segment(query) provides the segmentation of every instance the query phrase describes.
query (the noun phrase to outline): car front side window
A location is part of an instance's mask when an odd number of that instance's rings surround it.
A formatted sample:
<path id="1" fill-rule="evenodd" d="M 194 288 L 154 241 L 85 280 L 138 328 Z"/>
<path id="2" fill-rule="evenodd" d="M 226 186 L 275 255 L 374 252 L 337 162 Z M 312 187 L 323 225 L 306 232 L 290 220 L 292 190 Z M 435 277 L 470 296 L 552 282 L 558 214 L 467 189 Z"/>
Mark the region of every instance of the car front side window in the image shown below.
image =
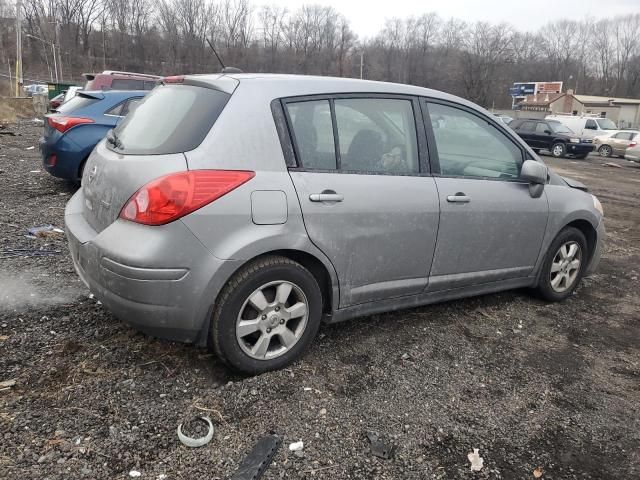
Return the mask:
<path id="1" fill-rule="evenodd" d="M 513 179 L 518 178 L 522 162 L 522 150 L 506 134 L 499 130 L 487 120 L 460 108 L 434 103 L 429 103 L 428 108 L 440 165 L 440 174 L 444 176 L 461 176 L 468 177 Z"/>

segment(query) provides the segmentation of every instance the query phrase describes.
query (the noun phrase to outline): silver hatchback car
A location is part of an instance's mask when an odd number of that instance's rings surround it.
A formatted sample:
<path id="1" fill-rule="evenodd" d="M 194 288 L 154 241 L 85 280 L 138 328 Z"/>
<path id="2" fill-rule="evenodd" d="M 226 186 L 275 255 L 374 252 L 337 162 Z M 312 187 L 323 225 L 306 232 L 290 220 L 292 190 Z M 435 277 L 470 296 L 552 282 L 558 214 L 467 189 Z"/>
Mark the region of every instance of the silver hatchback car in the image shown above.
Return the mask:
<path id="1" fill-rule="evenodd" d="M 337 322 L 359 316 L 520 287 L 534 287 L 546 300 L 557 301 L 570 296 L 582 277 L 596 269 L 605 235 L 601 203 L 580 184 L 552 173 L 523 141 L 492 114 L 463 99 L 420 87 L 347 79 L 253 74 L 166 77 L 112 133 L 98 144 L 85 165 L 81 188 L 69 201 L 65 214 L 70 250 L 79 275 L 99 300 L 119 318 L 154 336 L 211 346 L 223 363 L 249 375 L 283 367 L 299 358 L 315 337 L 321 322 Z"/>

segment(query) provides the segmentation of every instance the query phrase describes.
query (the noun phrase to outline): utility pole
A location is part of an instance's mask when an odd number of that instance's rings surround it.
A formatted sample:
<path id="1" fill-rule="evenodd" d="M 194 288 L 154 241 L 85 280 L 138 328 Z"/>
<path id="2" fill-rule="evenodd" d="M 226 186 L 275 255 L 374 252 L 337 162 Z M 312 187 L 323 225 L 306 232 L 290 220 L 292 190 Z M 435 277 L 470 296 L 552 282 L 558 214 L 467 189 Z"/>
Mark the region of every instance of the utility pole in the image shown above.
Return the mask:
<path id="1" fill-rule="evenodd" d="M 361 51 L 360 60 L 360 79 L 363 79 L 363 74 L 364 56 L 364 51 Z"/>
<path id="2" fill-rule="evenodd" d="M 22 55 L 22 37 L 21 33 L 22 15 L 22 0 L 17 0 L 16 3 L 16 76 L 16 88 L 15 93 L 16 97 L 21 96 L 23 84 Z"/>

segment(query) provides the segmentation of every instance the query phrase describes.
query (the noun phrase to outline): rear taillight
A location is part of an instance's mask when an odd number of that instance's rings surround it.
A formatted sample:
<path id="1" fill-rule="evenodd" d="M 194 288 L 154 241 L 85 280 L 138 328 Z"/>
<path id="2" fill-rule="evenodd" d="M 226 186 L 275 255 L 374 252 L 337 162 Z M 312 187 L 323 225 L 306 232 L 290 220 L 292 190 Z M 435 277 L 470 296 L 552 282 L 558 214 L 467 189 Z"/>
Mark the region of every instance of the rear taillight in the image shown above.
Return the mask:
<path id="1" fill-rule="evenodd" d="M 141 188 L 129 199 L 120 212 L 120 218 L 147 225 L 161 225 L 169 223 L 182 217 L 214 201 L 248 181 L 256 175 L 251 171 L 205 170 L 194 170 L 190 171 L 171 174 L 155 179 Z"/>
<path id="2" fill-rule="evenodd" d="M 628 147 L 631 148 L 636 146 L 637 144 L 637 142 L 635 141 L 633 141 L 629 143 Z"/>
<path id="3" fill-rule="evenodd" d="M 184 76 L 168 76 L 162 78 L 162 82 L 166 84 L 173 83 L 173 84 L 178 83 L 183 83 L 184 81 Z"/>
<path id="4" fill-rule="evenodd" d="M 47 157 L 47 165 L 52 167 L 56 166 L 57 162 L 57 156 L 56 154 L 52 154 Z"/>
<path id="5" fill-rule="evenodd" d="M 48 118 L 48 124 L 53 128 L 63 133 L 75 126 L 83 124 L 94 123 L 94 120 L 87 118 L 78 117 L 58 116 L 52 116 Z"/>

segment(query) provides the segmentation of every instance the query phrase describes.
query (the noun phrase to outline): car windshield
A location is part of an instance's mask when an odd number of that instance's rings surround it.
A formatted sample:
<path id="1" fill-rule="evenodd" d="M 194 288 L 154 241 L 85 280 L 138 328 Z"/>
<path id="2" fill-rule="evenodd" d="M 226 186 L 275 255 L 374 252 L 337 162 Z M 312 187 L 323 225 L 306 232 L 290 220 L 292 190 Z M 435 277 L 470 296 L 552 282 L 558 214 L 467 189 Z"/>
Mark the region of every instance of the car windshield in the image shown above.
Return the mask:
<path id="1" fill-rule="evenodd" d="M 551 122 L 550 120 L 549 125 L 555 133 L 566 133 L 570 134 L 574 133 L 573 131 L 563 124 L 559 122 Z"/>
<path id="2" fill-rule="evenodd" d="M 596 121 L 601 129 L 604 130 L 616 130 L 618 129 L 616 125 L 610 119 L 604 118 L 602 119 L 597 119 Z"/>

